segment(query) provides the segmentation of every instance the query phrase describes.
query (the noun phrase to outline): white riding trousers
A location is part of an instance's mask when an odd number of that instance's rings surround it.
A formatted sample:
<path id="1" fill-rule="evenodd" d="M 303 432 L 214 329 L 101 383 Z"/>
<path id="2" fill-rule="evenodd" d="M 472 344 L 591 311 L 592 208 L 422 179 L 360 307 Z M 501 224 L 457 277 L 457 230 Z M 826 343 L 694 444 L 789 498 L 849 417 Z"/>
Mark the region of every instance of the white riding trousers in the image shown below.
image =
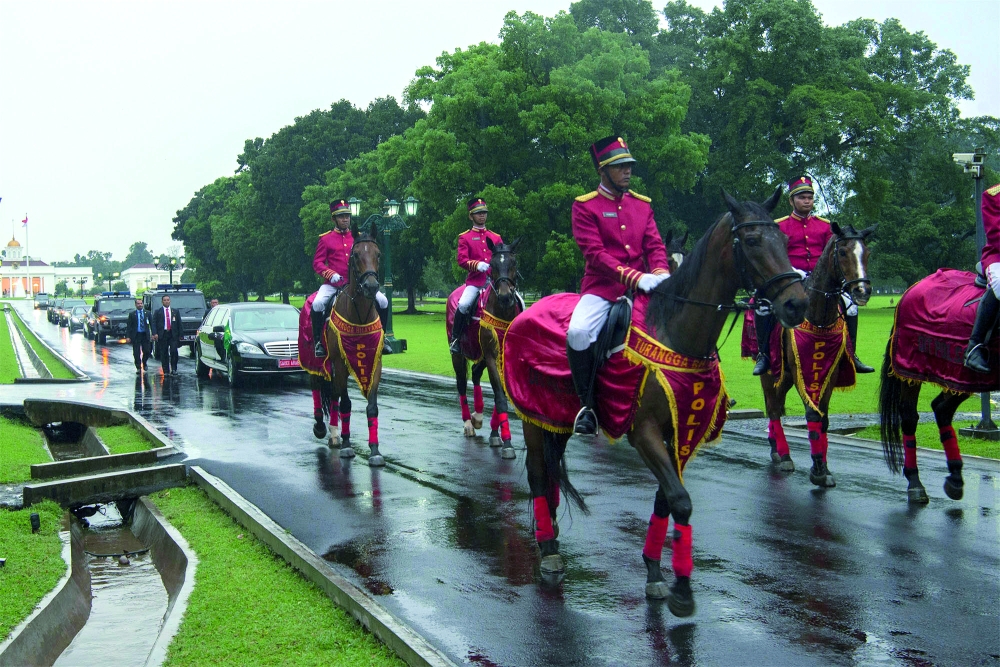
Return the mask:
<path id="1" fill-rule="evenodd" d="M 570 348 L 577 351 L 583 351 L 596 342 L 602 328 L 608 316 L 612 302 L 594 294 L 583 294 L 575 308 L 572 315 L 567 333 L 567 343 Z"/>

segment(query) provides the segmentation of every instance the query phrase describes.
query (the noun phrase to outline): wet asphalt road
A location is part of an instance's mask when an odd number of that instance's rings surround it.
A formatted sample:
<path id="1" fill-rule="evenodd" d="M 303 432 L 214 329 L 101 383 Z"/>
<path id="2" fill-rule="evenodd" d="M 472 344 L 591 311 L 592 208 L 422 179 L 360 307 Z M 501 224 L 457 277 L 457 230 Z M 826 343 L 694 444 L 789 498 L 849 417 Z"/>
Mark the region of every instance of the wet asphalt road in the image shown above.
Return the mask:
<path id="1" fill-rule="evenodd" d="M 539 582 L 520 428 L 513 425 L 518 459 L 504 462 L 484 437 L 464 439 L 453 384 L 400 374 L 386 375 L 380 389 L 380 441 L 388 465 L 383 469 L 368 468 L 363 400 L 352 386 L 357 459 L 344 463 L 311 435 L 312 404 L 306 381 L 286 379 L 231 391 L 222 377 L 197 381 L 192 360 L 182 351 L 179 378 L 135 377 L 129 345 L 102 346 L 54 326 L 19 303 L 37 331 L 97 381 L 81 385 L 0 388 L 2 403 L 41 395 L 131 407 L 156 424 L 186 452 L 186 461 L 219 476 L 457 661 L 485 665 L 828 665 L 833 664 L 1000 665 L 1000 465 L 966 459 L 964 500 L 952 501 L 943 496 L 944 455 L 920 451 L 922 478 L 932 499 L 928 507 L 908 508 L 903 478 L 890 476 L 878 450 L 830 445 L 830 464 L 839 486 L 823 492 L 808 483 L 808 450 L 791 445 L 800 469 L 789 477 L 770 471 L 766 442 L 727 434 L 720 445 L 702 452 L 687 468 L 685 479 L 693 501 L 695 616 L 678 620 L 662 605 L 644 599 L 645 569 L 640 555 L 655 488 L 653 478 L 627 444 L 570 442 L 567 459 L 573 482 L 586 495 L 592 515 L 560 508 L 561 551 L 568 564 L 565 579 L 555 587 Z"/>

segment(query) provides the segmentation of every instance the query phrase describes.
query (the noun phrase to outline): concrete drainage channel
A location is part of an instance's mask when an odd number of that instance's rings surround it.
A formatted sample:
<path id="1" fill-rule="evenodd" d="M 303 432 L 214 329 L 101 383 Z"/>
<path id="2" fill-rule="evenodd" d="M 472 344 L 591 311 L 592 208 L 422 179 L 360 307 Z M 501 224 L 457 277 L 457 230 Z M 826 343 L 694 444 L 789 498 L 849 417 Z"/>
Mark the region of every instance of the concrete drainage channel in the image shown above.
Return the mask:
<path id="1" fill-rule="evenodd" d="M 83 403 L 27 399 L 22 406 L 0 406 L 0 412 L 17 415 L 44 429 L 48 446 L 63 459 L 32 467 L 32 477 L 41 481 L 25 484 L 21 490 L 23 507 L 47 497 L 68 508 L 62 537 L 66 574 L 35 610 L 0 646 L 0 666 L 101 664 L 111 662 L 117 665 L 161 665 L 183 615 L 196 578 L 197 558 L 182 537 L 144 495 L 194 482 L 232 517 L 342 607 L 409 665 L 454 665 L 451 660 L 377 602 L 375 598 L 335 572 L 332 567 L 222 481 L 199 468 L 175 464 L 147 465 L 177 453 L 166 438 L 136 414 Z M 94 426 L 130 423 L 163 447 L 134 454 L 108 455 L 93 430 Z M 108 638 L 115 637 L 114 659 L 108 658 Z"/>
<path id="2" fill-rule="evenodd" d="M 13 321 L 14 316 L 26 327 L 31 330 L 30 326 L 16 311 L 11 309 L 10 304 L 4 303 L 4 311 L 21 377 L 15 379 L 15 383 L 69 383 L 90 381 L 90 377 L 53 348 L 40 336 L 34 335 L 37 342 L 74 374 L 76 378 L 55 378 L 23 332 Z"/>

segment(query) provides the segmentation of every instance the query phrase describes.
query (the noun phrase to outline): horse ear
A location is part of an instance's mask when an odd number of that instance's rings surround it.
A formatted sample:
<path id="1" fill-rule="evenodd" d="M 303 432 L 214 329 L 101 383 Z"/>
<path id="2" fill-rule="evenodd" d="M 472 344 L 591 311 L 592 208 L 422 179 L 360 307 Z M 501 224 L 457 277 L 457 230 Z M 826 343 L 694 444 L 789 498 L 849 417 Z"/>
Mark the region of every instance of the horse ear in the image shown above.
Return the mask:
<path id="1" fill-rule="evenodd" d="M 769 213 L 774 211 L 781 196 L 783 188 L 779 185 L 775 190 L 775 191 L 769 199 L 762 203 L 762 205 Z"/>
<path id="2" fill-rule="evenodd" d="M 685 231 L 685 233 L 683 237 L 680 242 L 680 247 L 683 248 L 686 246 L 687 238 L 688 240 L 689 231 Z"/>
<path id="3" fill-rule="evenodd" d="M 513 242 L 510 244 L 509 248 L 510 252 L 515 252 L 516 249 L 521 241 L 523 237 L 518 236 L 520 237 L 515 238 Z"/>
<path id="4" fill-rule="evenodd" d="M 665 235 L 664 234 L 663 241 L 664 244 L 668 249 L 671 244 L 673 236 L 673 231 L 669 229 Z"/>
<path id="5" fill-rule="evenodd" d="M 360 232 L 357 223 L 352 222 L 350 228 L 351 233 L 354 240 L 356 242 L 360 236 Z"/>
<path id="6" fill-rule="evenodd" d="M 496 247 L 492 240 L 492 239 L 487 236 L 485 240 L 488 247 L 491 252 L 495 252 L 495 247 Z"/>
<path id="7" fill-rule="evenodd" d="M 843 232 L 842 228 L 835 222 L 831 222 L 831 229 L 836 236 L 842 236 Z"/>
<path id="8" fill-rule="evenodd" d="M 724 188 L 721 188 L 721 193 L 727 207 L 732 215 L 735 217 L 741 214 L 742 208 L 739 202 L 732 197 Z"/>
<path id="9" fill-rule="evenodd" d="M 860 232 L 863 240 L 867 240 L 868 236 L 873 234 L 878 228 L 878 223 L 865 229 Z"/>

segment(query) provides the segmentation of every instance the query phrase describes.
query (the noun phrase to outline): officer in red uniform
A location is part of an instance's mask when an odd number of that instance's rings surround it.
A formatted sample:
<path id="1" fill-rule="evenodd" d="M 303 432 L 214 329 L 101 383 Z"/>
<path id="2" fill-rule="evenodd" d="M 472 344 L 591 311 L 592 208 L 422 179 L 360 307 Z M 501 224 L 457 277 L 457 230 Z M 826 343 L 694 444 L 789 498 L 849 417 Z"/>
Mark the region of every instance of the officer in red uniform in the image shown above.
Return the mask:
<path id="1" fill-rule="evenodd" d="M 575 419 L 574 432 L 589 435 L 595 434 L 598 426 L 594 407 L 593 385 L 597 362 L 593 349 L 612 304 L 630 288 L 648 292 L 669 276 L 667 252 L 655 222 L 649 198 L 629 191 L 633 157 L 621 137 L 611 136 L 594 143 L 590 148 L 592 160 L 600 176 L 599 189 L 576 198 L 572 208 L 572 231 L 585 259 L 585 271 L 581 287 L 581 297 L 572 315 L 567 333 L 567 353 L 574 384 L 583 406 Z"/>
<path id="2" fill-rule="evenodd" d="M 314 352 L 317 357 L 326 357 L 326 351 L 323 341 L 323 328 L 332 308 L 336 296 L 349 282 L 349 261 L 355 239 L 350 228 L 351 222 L 350 208 L 346 200 L 341 199 L 330 203 L 329 206 L 334 225 L 333 229 L 320 235 L 313 260 L 314 271 L 322 277 L 324 282 L 320 287 L 312 304 L 311 319 L 314 343 Z M 379 291 L 375 297 L 379 308 L 386 308 L 388 303 L 386 297 Z"/>
<path id="3" fill-rule="evenodd" d="M 1000 183 L 985 191 L 982 198 L 982 214 L 986 241 L 983 247 L 981 257 L 981 268 L 987 279 L 988 287 L 980 301 L 974 326 L 964 358 L 964 365 L 977 372 L 985 374 L 990 373 L 989 361 L 984 344 L 987 336 L 997 322 L 997 316 L 1000 311 Z"/>
<path id="4" fill-rule="evenodd" d="M 486 229 L 488 210 L 486 202 L 481 198 L 475 198 L 468 201 L 468 215 L 473 227 L 458 236 L 457 262 L 460 267 L 468 272 L 463 293 L 459 301 L 453 325 L 450 346 L 451 353 L 461 352 L 460 343 L 461 337 L 473 317 L 476 301 L 481 291 L 488 281 L 488 274 L 492 253 L 487 243 L 487 238 L 496 246 L 503 243 L 500 235 Z"/>
<path id="5" fill-rule="evenodd" d="M 789 183 L 789 200 L 793 209 L 792 214 L 776 221 L 782 231 L 788 238 L 788 254 L 791 265 L 805 277 L 813 271 L 827 243 L 833 234 L 829 221 L 812 214 L 814 199 L 813 183 L 809 177 L 803 176 Z M 769 369 L 770 336 L 776 322 L 769 310 L 759 309 L 755 313 L 755 330 L 759 350 L 753 374 L 759 376 Z M 856 345 L 858 328 L 858 307 L 845 295 L 844 300 L 845 320 L 850 338 Z M 856 371 L 860 373 L 872 373 L 875 369 L 860 361 L 855 351 L 853 359 Z"/>

